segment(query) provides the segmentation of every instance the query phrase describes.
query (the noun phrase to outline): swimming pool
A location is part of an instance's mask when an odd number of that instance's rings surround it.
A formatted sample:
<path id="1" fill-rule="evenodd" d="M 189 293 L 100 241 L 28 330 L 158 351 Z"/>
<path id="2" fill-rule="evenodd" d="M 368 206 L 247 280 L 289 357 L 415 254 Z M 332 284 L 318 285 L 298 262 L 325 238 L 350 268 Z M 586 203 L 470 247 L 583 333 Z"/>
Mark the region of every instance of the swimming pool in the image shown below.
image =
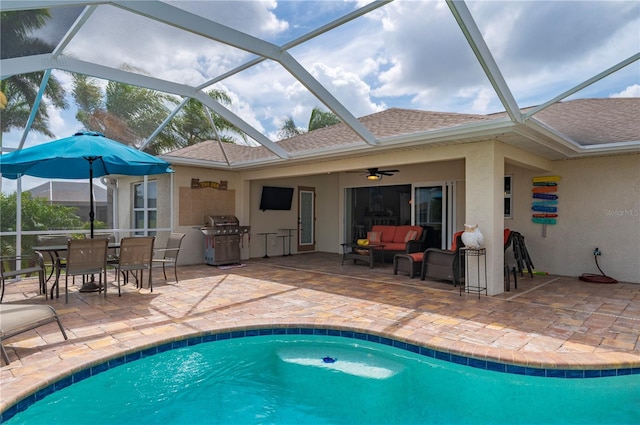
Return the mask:
<path id="1" fill-rule="evenodd" d="M 496 373 L 499 364 L 486 364 L 460 365 L 463 358 L 458 356 L 442 359 L 446 354 L 379 337 L 351 332 L 301 329 L 294 334 L 285 335 L 268 330 L 211 335 L 217 342 L 208 342 L 206 337 L 181 341 L 132 354 L 76 375 L 33 397 L 37 401 L 21 412 L 5 412 L 6 424 L 112 424 L 133 422 L 137 424 L 260 423 L 404 424 L 419 423 L 563 423 L 638 423 L 640 408 L 637 394 L 640 378 L 638 374 L 590 379 L 549 378 L 550 372 L 542 369 L 521 370 L 517 373 Z"/>

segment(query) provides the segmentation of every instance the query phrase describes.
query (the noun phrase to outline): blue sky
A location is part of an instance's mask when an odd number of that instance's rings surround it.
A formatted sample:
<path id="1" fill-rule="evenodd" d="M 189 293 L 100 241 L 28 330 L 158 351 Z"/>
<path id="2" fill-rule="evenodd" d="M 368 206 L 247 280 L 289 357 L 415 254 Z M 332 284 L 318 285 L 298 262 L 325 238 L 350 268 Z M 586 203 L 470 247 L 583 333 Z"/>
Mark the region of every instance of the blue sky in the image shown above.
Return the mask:
<path id="1" fill-rule="evenodd" d="M 420 1 L 398 0 L 290 50 L 293 57 L 300 63 L 357 117 L 394 107 L 428 110 L 485 114 L 504 110 L 457 25 L 447 5 L 441 1 Z M 469 1 L 467 5 L 520 106 L 524 107 L 542 103 L 640 51 L 640 1 Z M 108 6 L 100 6 L 66 48 L 63 54 L 112 67 L 133 66 L 144 74 L 186 84 L 201 84 L 249 60 L 253 55 Z M 280 46 L 367 3 L 347 1 L 176 1 L 170 4 Z M 229 93 L 233 101 L 232 110 L 273 140 L 277 140 L 277 131 L 286 117 L 291 115 L 299 126 L 306 127 L 311 109 L 322 104 L 277 63 L 267 61 L 215 85 Z M 636 63 L 582 91 L 576 97 L 640 96 L 640 64 Z M 65 111 L 53 110 L 51 116 L 52 128 L 57 137 L 67 137 L 80 128 L 72 107 Z M 17 146 L 20 133 L 4 134 L 4 146 Z M 71 90 L 69 74 L 57 71 L 53 73 Z M 49 141 L 41 135 L 30 134 L 27 145 Z M 56 33 L 63 35 L 66 25 Z"/>

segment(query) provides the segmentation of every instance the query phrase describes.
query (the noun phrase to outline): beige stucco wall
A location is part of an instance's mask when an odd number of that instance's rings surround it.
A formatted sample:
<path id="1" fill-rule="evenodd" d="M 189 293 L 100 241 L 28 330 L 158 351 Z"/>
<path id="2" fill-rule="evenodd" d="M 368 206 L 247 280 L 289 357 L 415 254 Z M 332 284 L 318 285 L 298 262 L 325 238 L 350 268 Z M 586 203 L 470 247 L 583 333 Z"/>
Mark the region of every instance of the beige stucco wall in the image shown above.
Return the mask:
<path id="1" fill-rule="evenodd" d="M 265 232 L 275 232 L 285 234 L 277 229 L 297 227 L 298 186 L 314 187 L 316 191 L 316 251 L 340 253 L 340 243 L 344 241 L 345 224 L 344 193 L 346 188 L 374 186 L 379 184 L 394 185 L 417 183 L 440 183 L 444 181 L 456 181 L 458 185 L 458 208 L 464 208 L 464 161 L 460 160 L 434 162 L 427 165 L 421 164 L 403 166 L 401 172 L 389 177 L 385 177 L 380 183 L 371 183 L 358 173 L 329 173 L 280 179 L 270 178 L 255 180 L 250 183 L 250 208 L 251 236 L 250 257 L 262 257 L 264 253 L 264 237 L 257 234 Z M 291 211 L 259 211 L 261 191 L 263 185 L 290 187 L 296 188 Z M 282 255 L 282 240 L 269 235 L 268 244 L 268 255 Z M 295 238 L 292 243 L 292 253 L 297 253 Z M 457 220 L 462 227 L 464 217 L 460 214 Z"/>
<path id="2" fill-rule="evenodd" d="M 235 212 L 241 223 L 252 227 L 250 244 L 246 243 L 242 251 L 243 258 L 264 256 L 264 241 L 259 233 L 297 226 L 298 186 L 307 186 L 316 188 L 316 251 L 339 253 L 344 236 L 344 188 L 372 185 L 360 175 L 335 171 L 341 167 L 367 168 L 371 166 L 392 166 L 401 170 L 395 176 L 385 178 L 379 183 L 388 185 L 455 181 L 457 186 L 457 228 L 461 229 L 465 221 L 477 218 L 489 233 L 484 236 L 496 238 L 487 244 L 494 252 L 492 277 L 496 287 L 500 286 L 500 271 L 495 264 L 501 263 L 501 224 L 523 234 L 536 269 L 554 274 L 577 276 L 583 273 L 597 273 L 592 253 L 596 246 L 604 253 L 599 259 L 600 265 L 606 273 L 622 281 L 640 282 L 640 154 L 556 161 L 549 161 L 501 144 L 486 144 L 500 160 L 492 162 L 491 168 L 496 175 L 491 180 L 493 189 L 485 190 L 488 182 L 472 180 L 464 156 L 475 155 L 476 146 L 462 145 L 383 153 L 366 158 L 351 158 L 290 167 L 275 167 L 259 171 L 243 172 L 216 171 L 192 167 L 175 166 L 174 178 L 174 230 L 187 233 L 180 264 L 203 263 L 202 236 L 198 229 L 179 225 L 179 188 L 190 186 L 191 178 L 198 178 L 202 181 L 228 181 L 228 188 L 235 192 Z M 531 222 L 531 178 L 536 175 L 557 175 L 562 177 L 559 186 L 559 216 L 557 226 L 547 225 L 546 237 L 542 237 L 542 226 Z M 296 187 L 291 211 L 259 211 L 259 203 L 262 185 Z M 502 219 L 500 193 L 494 189 L 501 184 L 503 174 L 513 174 L 513 219 Z M 270 237 L 268 244 L 269 255 L 282 255 L 281 239 Z M 491 198 L 489 211 L 476 210 L 467 203 L 482 204 L 487 196 Z M 477 175 L 485 174 L 489 180 L 492 171 L 483 171 L 482 161 L 477 161 L 471 169 Z M 120 202 L 129 203 L 131 194 L 122 191 Z M 295 239 L 291 250 L 296 253 Z"/>
<path id="3" fill-rule="evenodd" d="M 341 204 L 339 210 L 342 218 L 344 210 L 344 189 L 358 187 L 373 187 L 378 186 L 412 184 L 419 186 L 427 186 L 444 184 L 446 182 L 455 182 L 456 188 L 456 206 L 458 211 L 455 227 L 462 228 L 464 223 L 465 195 L 465 163 L 463 159 L 453 159 L 451 160 L 442 160 L 426 163 L 406 165 L 398 167 L 401 171 L 391 176 L 386 176 L 378 182 L 376 181 L 371 182 L 365 179 L 362 173 L 340 173 L 340 200 Z M 344 241 L 344 228 L 340 232 L 340 241 Z"/>
<path id="4" fill-rule="evenodd" d="M 495 148 L 499 157 L 504 157 L 504 174 L 513 174 L 513 219 L 501 219 L 502 206 L 498 191 L 492 194 L 485 191 L 486 181 L 479 181 L 472 190 L 478 194 L 470 197 L 481 203 L 486 196 L 492 195 L 492 233 L 497 234 L 495 243 L 497 260 L 501 245 L 501 224 L 523 234 L 536 269 L 554 274 L 577 276 L 585 272 L 598 273 L 592 256 L 593 248 L 598 247 L 604 252 L 599 261 L 604 271 L 622 281 L 640 282 L 640 173 L 640 155 L 628 155 L 560 161 L 547 161 L 498 143 Z M 335 218 L 326 222 L 320 219 L 324 214 L 319 213 L 318 233 L 323 235 L 317 246 L 318 251 L 339 252 L 339 244 L 344 238 L 344 188 L 371 185 L 358 174 L 344 173 L 332 173 L 320 175 L 281 180 L 293 184 L 299 180 L 302 184 L 317 187 L 317 206 L 329 206 L 334 198 L 338 207 L 331 207 L 327 216 L 336 214 Z M 392 177 L 385 177 L 381 184 L 408 184 L 452 180 L 457 182 L 457 228 L 461 229 L 465 221 L 490 213 L 479 211 L 468 215 L 465 202 L 469 183 L 465 181 L 465 161 L 461 159 L 439 160 L 448 155 L 439 148 L 436 155 L 414 152 L 412 157 L 434 157 L 439 161 L 398 166 L 401 171 Z M 531 222 L 531 180 L 535 175 L 562 175 L 559 187 L 559 217 L 557 226 L 547 225 L 547 237 L 542 237 L 542 226 Z M 262 231 L 279 225 L 280 221 L 252 208 L 252 225 Z M 264 255 L 263 245 L 252 242 L 251 257 Z M 460 157 L 460 147 L 450 149 L 449 157 Z M 278 179 L 269 179 L 264 182 L 254 183 L 254 187 L 275 183 Z M 499 288 L 500 270 L 494 269 L 493 279 Z M 252 194 L 252 205 L 259 203 L 259 190 Z M 498 172 L 493 185 L 501 185 L 502 177 Z M 464 151 L 471 155 L 468 145 Z M 330 177 L 338 175 L 338 182 Z"/>
<path id="5" fill-rule="evenodd" d="M 556 161 L 552 163 L 553 170 L 546 174 L 562 176 L 558 186 L 558 217 L 556 225 L 547 225 L 546 238 L 542 234 L 542 225 L 531 222 L 531 178 L 539 174 L 519 167 L 507 165 L 506 172 L 514 175 L 514 220 L 505 220 L 505 226 L 521 232 L 525 237 L 526 244 L 537 270 L 561 275 L 578 276 L 584 273 L 600 273 L 595 264 L 593 250 L 597 247 L 603 252 L 597 261 L 606 274 L 621 281 L 640 283 L 640 154 Z"/>
<path id="6" fill-rule="evenodd" d="M 338 210 L 338 176 L 334 174 L 325 174 L 313 176 L 303 176 L 295 178 L 273 179 L 268 179 L 253 181 L 250 185 L 250 209 L 251 232 L 250 257 L 261 257 L 265 255 L 265 246 L 264 237 L 257 234 L 265 232 L 274 232 L 282 235 L 287 233 L 278 229 L 297 228 L 298 218 L 298 186 L 315 187 L 316 197 L 315 207 L 316 215 L 316 251 L 337 252 L 336 245 L 338 245 L 339 232 L 338 228 L 342 228 L 338 220 L 342 215 Z M 262 188 L 264 186 L 290 187 L 295 188 L 291 210 L 287 211 L 259 210 Z M 269 235 L 267 244 L 269 256 L 282 255 L 282 239 Z M 294 232 L 291 244 L 291 250 L 293 254 L 297 253 L 297 233 Z M 288 241 L 286 248 L 288 253 Z"/>
<path id="7" fill-rule="evenodd" d="M 242 200 L 245 186 L 239 178 L 237 173 L 225 171 L 218 171 L 195 167 L 172 166 L 175 172 L 171 175 L 167 174 L 154 176 L 149 176 L 149 180 L 156 180 L 158 184 L 158 227 L 170 228 L 174 232 L 185 233 L 178 262 L 182 265 L 191 264 L 201 264 L 204 260 L 204 237 L 198 228 L 204 223 L 204 215 L 234 214 L 239 216 L 238 212 L 243 210 L 238 200 Z M 118 217 L 120 228 L 128 228 L 133 226 L 132 215 L 133 194 L 132 192 L 133 184 L 143 181 L 142 177 L 120 177 L 118 183 L 118 196 L 119 210 Z M 191 189 L 191 178 L 212 182 L 227 181 L 227 191 L 220 191 L 214 188 Z M 170 231 L 158 231 L 156 237 L 156 246 L 161 247 L 165 246 Z M 247 247 L 241 251 L 243 258 L 248 258 L 249 252 Z M 170 204 L 173 199 L 173 221 L 172 221 Z M 173 198 L 170 195 L 173 189 Z"/>
<path id="8" fill-rule="evenodd" d="M 121 229 L 129 229 L 134 227 L 134 222 L 132 205 L 134 201 L 133 186 L 135 184 L 141 183 L 145 180 L 143 176 L 120 176 L 117 182 L 117 198 L 118 208 L 116 220 L 117 227 Z M 157 181 L 157 198 L 158 202 L 157 215 L 157 226 L 168 228 L 172 227 L 171 218 L 171 213 L 169 205 L 171 194 L 171 184 L 172 176 L 169 174 L 148 176 L 148 181 Z M 121 238 L 127 236 L 131 235 L 124 232 L 118 235 Z"/>
<path id="9" fill-rule="evenodd" d="M 238 173 L 226 171 L 212 170 L 195 167 L 173 166 L 174 172 L 174 231 L 186 234 L 182 247 L 179 259 L 179 264 L 200 264 L 204 262 L 204 237 L 199 229 L 204 223 L 204 215 L 214 215 L 229 214 L 239 216 L 241 225 L 249 225 L 238 215 L 238 199 L 242 199 L 244 188 L 243 182 L 238 178 Z M 227 189 L 224 194 L 218 189 L 209 187 L 198 189 L 191 189 L 191 179 L 198 179 L 202 182 L 216 182 L 227 181 Z M 248 258 L 248 248 L 240 250 L 242 258 Z M 190 209 L 185 214 L 184 209 Z M 182 191 L 182 199 L 179 197 Z M 191 220 L 186 217 L 193 217 Z"/>

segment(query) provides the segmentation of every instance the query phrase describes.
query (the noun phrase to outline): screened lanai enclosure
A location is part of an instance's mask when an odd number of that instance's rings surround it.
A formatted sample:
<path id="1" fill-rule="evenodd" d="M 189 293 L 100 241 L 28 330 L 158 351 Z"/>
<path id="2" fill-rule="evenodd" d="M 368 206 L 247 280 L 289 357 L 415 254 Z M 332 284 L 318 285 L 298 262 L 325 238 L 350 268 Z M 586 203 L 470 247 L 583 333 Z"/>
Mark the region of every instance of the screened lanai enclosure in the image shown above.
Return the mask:
<path id="1" fill-rule="evenodd" d="M 0 4 L 2 19 L 0 77 L 1 148 L 3 154 L 63 138 L 82 130 L 100 132 L 110 138 L 165 159 L 175 166 L 192 166 L 240 173 L 299 164 L 313 164 L 338 158 L 366 156 L 372 152 L 430 144 L 439 145 L 474 135 L 475 140 L 493 137 L 551 160 L 640 151 L 640 140 L 621 130 L 603 139 L 595 129 L 608 119 L 606 110 L 574 108 L 564 116 L 548 109 L 562 101 L 586 99 L 637 98 L 640 94 L 640 3 L 633 1 L 500 1 L 278 1 L 201 1 L 3 0 Z M 33 237 L 42 232 L 87 232 L 82 203 L 69 191 L 40 190 L 51 181 L 24 176 L 17 180 L 2 179 L 1 236 L 4 245 L 20 250 L 22 236 Z M 102 209 L 99 226 L 107 233 L 116 229 L 142 234 L 171 230 L 173 218 L 173 177 L 169 175 L 130 181 L 108 176 L 95 180 Z M 410 186 L 399 190 L 397 208 L 391 213 L 400 220 L 442 220 L 430 213 L 439 198 L 426 190 L 418 193 Z M 361 118 L 397 108 L 434 112 L 439 118 L 428 126 L 416 121 L 396 122 L 396 128 L 378 128 Z M 313 119 L 329 116 L 341 127 L 339 138 L 323 138 Z M 421 217 L 403 206 L 416 196 L 423 196 L 429 205 Z M 368 215 L 389 214 L 384 210 L 358 213 L 354 202 L 354 223 Z M 375 207 L 375 193 L 389 188 L 366 188 L 369 207 Z M 338 171 L 354 171 L 370 165 L 355 163 Z M 580 133 L 571 132 L 575 122 L 581 123 Z M 448 114 L 467 117 L 463 120 L 451 120 Z M 124 185 L 130 195 L 121 196 Z"/>

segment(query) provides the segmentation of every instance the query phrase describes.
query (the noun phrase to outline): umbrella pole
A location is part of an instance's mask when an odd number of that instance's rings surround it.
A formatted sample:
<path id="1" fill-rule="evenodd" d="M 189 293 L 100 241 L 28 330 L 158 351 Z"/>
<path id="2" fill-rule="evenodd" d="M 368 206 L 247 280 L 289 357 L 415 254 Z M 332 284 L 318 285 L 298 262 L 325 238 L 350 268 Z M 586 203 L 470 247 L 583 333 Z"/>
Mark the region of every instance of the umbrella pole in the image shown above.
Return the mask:
<path id="1" fill-rule="evenodd" d="M 90 182 L 89 180 L 90 198 L 90 210 L 89 214 L 90 222 L 90 236 L 92 240 L 94 237 L 94 223 L 95 215 L 94 210 L 93 187 L 93 158 L 90 158 L 89 161 L 90 168 L 89 169 L 89 176 Z"/>
<path id="2" fill-rule="evenodd" d="M 90 204 L 90 210 L 89 214 L 90 222 L 90 236 L 92 240 L 94 237 L 94 219 L 95 215 L 94 212 L 93 189 L 93 165 L 94 158 L 88 158 L 89 163 L 90 167 L 89 172 Z M 101 290 L 100 285 L 95 282 L 95 277 L 96 276 L 92 275 L 90 280 L 84 282 L 79 292 L 98 292 Z M 106 280 L 105 283 L 106 286 Z"/>

